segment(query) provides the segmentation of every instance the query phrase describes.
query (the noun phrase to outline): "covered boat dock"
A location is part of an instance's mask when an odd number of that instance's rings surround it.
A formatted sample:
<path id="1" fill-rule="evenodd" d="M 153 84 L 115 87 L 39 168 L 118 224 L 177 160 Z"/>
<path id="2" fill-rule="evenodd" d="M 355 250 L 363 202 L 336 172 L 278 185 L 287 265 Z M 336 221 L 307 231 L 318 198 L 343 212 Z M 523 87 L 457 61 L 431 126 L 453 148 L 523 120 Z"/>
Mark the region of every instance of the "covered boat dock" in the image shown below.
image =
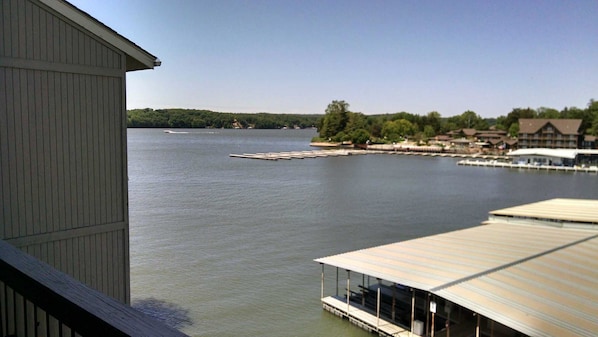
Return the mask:
<path id="1" fill-rule="evenodd" d="M 526 164 L 540 166 L 553 166 L 576 167 L 598 167 L 598 150 L 590 149 L 559 149 L 537 148 L 528 148 L 526 149 L 519 149 L 508 153 L 507 156 L 513 159 L 512 160 L 513 164 Z"/>
<path id="2" fill-rule="evenodd" d="M 315 259 L 322 265 L 321 299 L 323 308 L 368 330 L 386 336 L 594 336 L 598 330 L 598 206 L 598 200 L 553 199 L 491 212 L 489 220 L 477 227 Z"/>

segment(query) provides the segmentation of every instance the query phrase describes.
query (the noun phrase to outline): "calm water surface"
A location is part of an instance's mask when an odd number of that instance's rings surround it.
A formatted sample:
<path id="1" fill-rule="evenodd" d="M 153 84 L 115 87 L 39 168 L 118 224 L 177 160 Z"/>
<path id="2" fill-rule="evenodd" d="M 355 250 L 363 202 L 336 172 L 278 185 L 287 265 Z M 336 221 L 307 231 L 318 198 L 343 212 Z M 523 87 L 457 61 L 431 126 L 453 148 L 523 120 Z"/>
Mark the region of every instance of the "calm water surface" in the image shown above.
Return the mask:
<path id="1" fill-rule="evenodd" d="M 191 322 L 181 328 L 185 333 L 196 336 L 371 336 L 358 328 L 322 310 L 320 303 L 320 267 L 313 259 L 333 254 L 474 226 L 485 220 L 491 210 L 557 197 L 598 198 L 598 176 L 588 174 L 523 171 L 494 168 L 462 167 L 456 165 L 456 159 L 381 155 L 374 155 L 282 161 L 266 161 L 230 158 L 229 154 L 281 151 L 310 150 L 309 142 L 315 130 L 190 130 L 185 134 L 168 134 L 156 129 L 128 129 L 128 138 L 131 275 L 132 302 L 150 298 L 168 303 L 186 312 Z"/>

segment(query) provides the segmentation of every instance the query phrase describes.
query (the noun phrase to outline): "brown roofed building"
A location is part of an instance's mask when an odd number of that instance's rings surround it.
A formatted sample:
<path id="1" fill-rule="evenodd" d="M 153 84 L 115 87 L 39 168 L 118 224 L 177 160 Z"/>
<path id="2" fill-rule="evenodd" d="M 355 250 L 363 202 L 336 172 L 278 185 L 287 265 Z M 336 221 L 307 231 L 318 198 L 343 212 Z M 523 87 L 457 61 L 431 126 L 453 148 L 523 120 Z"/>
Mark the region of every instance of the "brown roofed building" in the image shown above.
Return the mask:
<path id="1" fill-rule="evenodd" d="M 595 136 L 589 135 L 585 135 L 583 141 L 582 148 L 585 149 L 594 149 L 598 148 L 597 137 Z"/>
<path id="2" fill-rule="evenodd" d="M 566 148 L 575 149 L 580 147 L 580 133 L 579 131 L 582 121 L 581 119 L 519 119 L 518 148 Z"/>

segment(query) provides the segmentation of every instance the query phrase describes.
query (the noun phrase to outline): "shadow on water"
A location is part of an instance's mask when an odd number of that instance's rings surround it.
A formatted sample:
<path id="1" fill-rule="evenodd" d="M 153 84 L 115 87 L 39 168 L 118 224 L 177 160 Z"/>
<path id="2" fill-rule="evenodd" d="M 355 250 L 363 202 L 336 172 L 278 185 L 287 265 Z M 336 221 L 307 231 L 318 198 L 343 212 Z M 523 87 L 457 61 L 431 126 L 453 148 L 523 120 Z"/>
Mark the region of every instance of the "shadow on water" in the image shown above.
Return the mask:
<path id="1" fill-rule="evenodd" d="M 193 325 L 193 323 L 189 316 L 189 310 L 177 304 L 168 302 L 154 298 L 146 298 L 146 299 L 133 300 L 132 307 L 157 320 L 167 325 L 176 329 L 181 329 L 185 327 Z"/>

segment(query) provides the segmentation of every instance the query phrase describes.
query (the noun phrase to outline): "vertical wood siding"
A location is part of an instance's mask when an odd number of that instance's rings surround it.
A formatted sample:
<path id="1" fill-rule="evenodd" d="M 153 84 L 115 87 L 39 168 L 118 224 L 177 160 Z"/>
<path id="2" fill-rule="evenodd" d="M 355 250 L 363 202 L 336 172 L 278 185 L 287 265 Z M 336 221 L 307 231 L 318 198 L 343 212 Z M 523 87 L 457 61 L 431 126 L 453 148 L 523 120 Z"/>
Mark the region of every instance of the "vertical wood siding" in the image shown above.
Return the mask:
<path id="1" fill-rule="evenodd" d="M 111 69 L 122 69 L 124 60 L 118 52 L 90 36 L 85 32 L 72 25 L 64 19 L 46 10 L 34 1 L 14 0 L 2 0 L 0 4 L 2 11 L 0 35 L 2 39 L 2 48 L 0 48 L 0 55 L 8 57 L 21 59 L 45 61 L 63 64 L 72 64 Z"/>
<path id="2" fill-rule="evenodd" d="M 0 79 L 4 80 L 2 90 L 5 96 L 0 98 L 0 105 L 7 108 L 0 121 L 2 194 L 3 206 L 3 238 L 7 239 L 106 223 L 123 222 L 125 218 L 123 202 L 123 144 L 117 131 L 122 125 L 121 118 L 114 113 L 120 110 L 118 100 L 111 97 L 120 97 L 122 83 L 121 79 L 86 75 L 45 72 L 23 69 L 0 68 Z M 48 102 L 37 109 L 35 100 L 40 97 L 47 98 Z M 49 90 L 36 90 L 35 86 L 45 87 Z"/>
<path id="3" fill-rule="evenodd" d="M 0 137 L 0 239 L 17 242 L 19 247 L 61 270 L 122 301 L 128 301 L 128 236 L 125 111 L 125 54 L 93 37 L 35 1 L 17 0 L 1 0 L 0 6 Z M 58 239 L 55 233 L 63 233 Z"/>
<path id="4" fill-rule="evenodd" d="M 43 260 L 47 259 L 51 265 L 62 265 L 64 272 L 96 289 L 104 289 L 105 293 L 115 298 L 124 298 L 127 294 L 122 286 L 126 279 L 125 270 L 118 265 L 115 261 L 122 257 L 123 252 L 122 248 L 112 249 L 105 249 L 111 243 L 117 243 L 114 247 L 124 247 L 125 234 L 122 230 L 102 233 L 53 241 L 21 247 L 27 253 Z"/>

